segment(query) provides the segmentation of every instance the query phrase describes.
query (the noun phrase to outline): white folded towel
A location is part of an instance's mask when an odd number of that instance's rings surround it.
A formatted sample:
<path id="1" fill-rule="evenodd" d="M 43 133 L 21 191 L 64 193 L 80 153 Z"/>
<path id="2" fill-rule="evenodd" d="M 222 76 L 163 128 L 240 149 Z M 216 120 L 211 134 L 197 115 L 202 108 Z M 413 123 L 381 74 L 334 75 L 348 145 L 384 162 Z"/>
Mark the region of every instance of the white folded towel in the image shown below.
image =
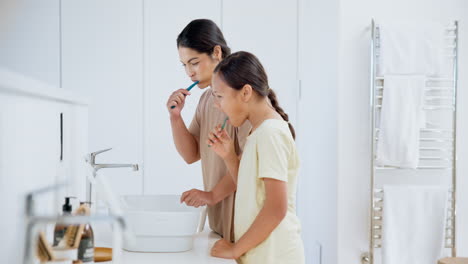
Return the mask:
<path id="1" fill-rule="evenodd" d="M 420 264 L 437 263 L 437 260 L 441 257 L 444 246 L 444 231 L 446 219 L 448 192 L 448 188 L 425 186 L 384 186 L 384 197 L 382 231 L 382 264 Z"/>
<path id="2" fill-rule="evenodd" d="M 445 39 L 445 28 L 442 24 L 433 22 L 423 22 L 419 23 L 407 21 L 399 21 L 401 22 L 382 23 L 380 26 L 380 47 L 378 75 L 382 76 L 388 74 L 422 74 L 430 76 L 438 76 L 446 74 L 447 49 L 447 42 Z"/>
<path id="3" fill-rule="evenodd" d="M 424 100 L 424 92 L 426 77 L 421 75 L 415 76 L 388 75 L 384 77 L 384 84 L 382 104 L 380 119 L 380 130 L 378 134 L 377 151 L 376 163 L 380 166 L 393 166 L 403 168 L 417 168 L 419 161 L 420 131 L 424 118 L 423 106 Z"/>

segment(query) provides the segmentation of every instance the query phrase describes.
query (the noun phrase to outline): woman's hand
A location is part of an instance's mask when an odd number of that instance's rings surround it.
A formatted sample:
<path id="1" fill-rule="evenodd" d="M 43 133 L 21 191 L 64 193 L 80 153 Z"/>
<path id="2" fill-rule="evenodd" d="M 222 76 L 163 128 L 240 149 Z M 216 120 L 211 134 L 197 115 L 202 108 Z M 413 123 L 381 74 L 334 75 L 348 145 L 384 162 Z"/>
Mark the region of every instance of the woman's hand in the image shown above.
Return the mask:
<path id="1" fill-rule="evenodd" d="M 197 208 L 201 206 L 209 205 L 213 205 L 213 197 L 212 192 L 207 192 L 196 189 L 191 189 L 191 190 L 184 192 L 181 197 L 180 201 L 181 203 L 185 202 L 188 206 L 192 206 Z"/>
<path id="2" fill-rule="evenodd" d="M 209 138 L 206 142 L 211 148 L 215 153 L 225 160 L 230 157 L 232 157 L 236 156 L 234 142 L 226 131 L 225 129 L 221 129 L 221 125 L 217 125 L 208 136 Z"/>
<path id="3" fill-rule="evenodd" d="M 211 250 L 211 255 L 215 257 L 229 259 L 236 259 L 241 256 L 237 256 L 235 252 L 234 247 L 235 244 L 223 239 L 219 239 L 214 245 Z"/>
<path id="4" fill-rule="evenodd" d="M 167 102 L 167 108 L 170 113 L 174 115 L 180 115 L 180 113 L 184 106 L 185 102 L 186 96 L 192 94 L 186 89 L 179 89 L 172 93 Z M 176 107 L 172 108 L 170 108 L 174 106 Z"/>

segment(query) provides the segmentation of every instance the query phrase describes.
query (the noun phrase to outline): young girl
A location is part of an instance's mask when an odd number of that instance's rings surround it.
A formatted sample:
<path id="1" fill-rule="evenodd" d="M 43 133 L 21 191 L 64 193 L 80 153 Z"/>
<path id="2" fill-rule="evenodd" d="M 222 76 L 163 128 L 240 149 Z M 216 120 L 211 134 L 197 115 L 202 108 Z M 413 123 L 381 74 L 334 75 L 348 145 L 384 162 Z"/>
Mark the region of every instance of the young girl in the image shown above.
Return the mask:
<path id="1" fill-rule="evenodd" d="M 275 94 L 268 84 L 267 76 L 263 67 L 255 56 L 247 52 L 237 52 L 224 59 L 215 69 L 213 80 L 213 95 L 217 105 L 229 118 L 229 122 L 235 127 L 241 126 L 247 119 L 253 127 L 247 139 L 240 162 L 235 149 L 235 144 L 228 133 L 218 125 L 212 130 L 206 143 L 210 145 L 212 150 L 222 157 L 231 173 L 237 181 L 237 192 L 235 201 L 234 230 L 235 244 L 225 240 L 220 240 L 213 246 L 211 254 L 216 257 L 237 259 L 241 264 L 299 264 L 304 263 L 303 244 L 300 235 L 300 225 L 295 210 L 297 177 L 299 161 L 294 141 L 295 135 L 294 129 L 288 121 L 288 116 L 279 105 Z"/>
<path id="2" fill-rule="evenodd" d="M 197 207 L 207 205 L 208 216 L 211 229 L 229 241 L 233 241 L 232 228 L 234 193 L 236 187 L 222 159 L 212 152 L 205 143 L 208 134 L 215 125 L 222 122 L 227 116 L 214 106 L 210 87 L 214 69 L 223 58 L 230 54 L 230 50 L 220 30 L 213 21 L 205 19 L 198 19 L 190 22 L 177 37 L 177 44 L 179 56 L 188 76 L 192 82 L 199 81 L 198 87 L 206 90 L 201 97 L 194 117 L 188 129 L 180 115 L 186 100 L 191 94 L 185 89 L 180 89 L 172 93 L 167 102 L 167 107 L 170 117 L 174 142 L 179 153 L 187 163 L 191 164 L 201 159 L 204 187 L 205 191 L 193 189 L 182 194 L 181 201 L 188 205 Z M 250 127 L 249 123 L 237 128 L 227 125 L 225 130 L 235 141 L 236 150 L 239 155 Z"/>

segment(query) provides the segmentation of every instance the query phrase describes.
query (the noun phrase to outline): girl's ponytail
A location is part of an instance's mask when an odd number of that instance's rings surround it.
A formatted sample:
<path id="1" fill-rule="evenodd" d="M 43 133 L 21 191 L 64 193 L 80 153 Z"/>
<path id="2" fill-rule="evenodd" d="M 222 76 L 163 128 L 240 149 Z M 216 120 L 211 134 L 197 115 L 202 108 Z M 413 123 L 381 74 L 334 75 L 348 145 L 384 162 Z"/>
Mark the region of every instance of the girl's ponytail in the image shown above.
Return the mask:
<path id="1" fill-rule="evenodd" d="M 268 97 L 273 107 L 281 116 L 288 124 L 290 131 L 294 139 L 296 138 L 295 130 L 289 121 L 289 117 L 280 106 L 277 99 L 276 93 L 270 88 L 267 90 L 269 90 Z"/>

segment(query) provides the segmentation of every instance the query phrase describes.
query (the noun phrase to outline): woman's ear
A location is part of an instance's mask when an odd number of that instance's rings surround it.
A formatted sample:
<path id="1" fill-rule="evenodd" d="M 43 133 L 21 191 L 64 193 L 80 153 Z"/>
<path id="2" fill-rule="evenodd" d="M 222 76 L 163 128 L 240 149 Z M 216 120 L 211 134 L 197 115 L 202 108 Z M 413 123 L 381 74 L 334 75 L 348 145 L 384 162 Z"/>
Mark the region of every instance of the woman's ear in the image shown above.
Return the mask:
<path id="1" fill-rule="evenodd" d="M 213 49 L 212 57 L 214 60 L 221 61 L 222 59 L 222 50 L 220 45 L 216 45 Z"/>
<path id="2" fill-rule="evenodd" d="M 245 102 L 247 102 L 252 98 L 253 94 L 253 89 L 249 84 L 245 84 L 247 85 L 244 85 L 240 92 L 242 101 Z"/>

